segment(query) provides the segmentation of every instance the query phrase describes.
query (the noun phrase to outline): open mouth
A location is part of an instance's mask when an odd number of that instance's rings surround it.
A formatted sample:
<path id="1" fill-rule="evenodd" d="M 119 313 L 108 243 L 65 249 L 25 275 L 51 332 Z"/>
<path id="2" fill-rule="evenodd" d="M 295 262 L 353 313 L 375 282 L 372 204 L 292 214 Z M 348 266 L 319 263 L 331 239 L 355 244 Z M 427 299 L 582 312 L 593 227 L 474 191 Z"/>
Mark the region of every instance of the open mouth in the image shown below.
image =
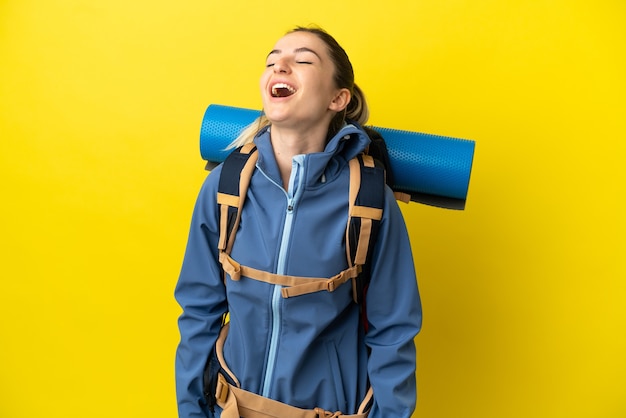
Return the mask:
<path id="1" fill-rule="evenodd" d="M 271 93 L 272 97 L 287 97 L 293 95 L 296 91 L 296 89 L 284 83 L 278 83 L 274 85 L 273 85 L 271 89 Z"/>

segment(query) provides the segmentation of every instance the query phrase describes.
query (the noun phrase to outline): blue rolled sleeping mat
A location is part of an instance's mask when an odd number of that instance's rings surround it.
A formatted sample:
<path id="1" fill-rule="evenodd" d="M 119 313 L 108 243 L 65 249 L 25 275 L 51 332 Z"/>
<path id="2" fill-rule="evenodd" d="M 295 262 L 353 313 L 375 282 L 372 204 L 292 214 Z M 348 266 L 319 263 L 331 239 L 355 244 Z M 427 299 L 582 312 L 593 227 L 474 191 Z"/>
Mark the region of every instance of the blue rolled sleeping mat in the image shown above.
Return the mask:
<path id="1" fill-rule="evenodd" d="M 380 134 L 384 139 L 389 158 L 388 176 L 392 179 L 391 189 L 409 194 L 412 201 L 450 209 L 464 209 L 468 190 L 475 145 L 475 141 L 373 126 L 367 126 L 365 130 L 372 129 Z M 202 158 L 207 161 L 207 170 L 222 162 L 231 151 L 226 148 L 240 133 L 262 113 L 256 110 L 212 104 L 206 109 L 202 123 L 200 138 L 200 150 Z"/>

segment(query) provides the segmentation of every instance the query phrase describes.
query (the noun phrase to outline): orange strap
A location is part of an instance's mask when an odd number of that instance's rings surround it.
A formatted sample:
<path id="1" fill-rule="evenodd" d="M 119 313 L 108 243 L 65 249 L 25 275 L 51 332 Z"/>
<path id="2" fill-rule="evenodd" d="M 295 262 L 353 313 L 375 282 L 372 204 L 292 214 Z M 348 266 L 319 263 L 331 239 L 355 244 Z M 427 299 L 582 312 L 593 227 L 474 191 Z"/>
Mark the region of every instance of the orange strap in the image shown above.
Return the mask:
<path id="1" fill-rule="evenodd" d="M 370 387 L 356 414 L 350 415 L 345 415 L 339 411 L 335 412 L 326 411 L 321 408 L 307 409 L 302 409 L 246 391 L 238 387 L 240 385 L 235 378 L 236 385 L 231 385 L 222 374 L 218 374 L 218 380 L 215 394 L 217 403 L 223 410 L 221 414 L 221 418 L 334 418 L 338 417 L 347 418 L 367 418 L 370 408 L 370 404 L 373 397 L 373 389 Z M 218 358 L 222 367 L 229 375 L 233 377 L 224 360 L 222 350 L 228 331 L 229 324 L 226 324 L 221 331 L 216 346 Z"/>
<path id="2" fill-rule="evenodd" d="M 297 276 L 281 275 L 268 272 L 241 265 L 224 252 L 219 255 L 219 260 L 222 265 L 225 272 L 230 276 L 232 280 L 238 281 L 242 276 L 267 283 L 284 286 L 281 290 L 283 298 L 287 298 L 322 291 L 333 292 L 336 288 L 350 280 L 357 277 L 361 270 L 361 265 L 351 267 L 330 278 L 324 278 Z"/>
<path id="3" fill-rule="evenodd" d="M 372 220 L 381 220 L 383 213 L 382 209 L 360 206 L 356 206 L 356 201 L 361 185 L 361 173 L 360 162 L 358 158 L 353 158 L 349 163 L 350 174 L 349 195 L 349 215 L 347 223 L 345 240 L 346 246 L 346 253 L 349 267 L 357 266 L 361 266 L 365 264 L 367 257 L 372 229 Z M 357 217 L 361 218 L 361 224 L 354 261 L 351 256 L 350 237 L 349 235 L 351 230 L 350 226 L 353 217 Z M 368 155 L 362 155 L 363 163 L 365 166 L 374 167 L 374 161 L 372 157 Z M 357 288 L 354 276 L 353 281 L 353 300 L 358 302 Z"/>
<path id="4" fill-rule="evenodd" d="M 221 414 L 221 418 L 333 418 L 337 417 L 348 418 L 367 418 L 370 409 L 365 406 L 369 403 L 373 396 L 373 390 L 370 388 L 357 413 L 346 415 L 339 411 L 335 412 L 326 411 L 321 408 L 307 409 L 302 409 L 264 397 L 229 384 L 221 374 L 218 377 L 218 382 L 216 392 L 217 403 L 223 410 Z"/>
<path id="5" fill-rule="evenodd" d="M 395 199 L 404 203 L 408 203 L 407 204 L 411 201 L 411 195 L 407 193 L 396 191 L 394 191 L 394 195 Z"/>
<path id="6" fill-rule="evenodd" d="M 361 176 L 360 163 L 357 158 L 353 158 L 349 163 L 350 174 L 349 195 L 349 211 L 348 224 L 346 230 L 346 244 L 347 258 L 350 266 L 354 264 L 363 264 L 365 263 L 371 230 L 371 219 L 381 220 L 382 216 L 382 210 L 368 207 L 356 206 L 355 202 L 361 185 Z M 350 225 L 352 217 L 361 217 L 362 219 L 355 260 L 351 260 L 350 242 L 349 235 L 350 229 Z M 363 155 L 363 163 L 367 166 L 373 166 L 374 162 L 371 156 Z"/>
<path id="7" fill-rule="evenodd" d="M 236 196 L 217 192 L 217 202 L 220 206 L 220 236 L 218 244 L 218 249 L 225 251 L 229 253 L 231 252 L 238 226 L 241 218 L 241 214 L 249 184 L 258 158 L 258 152 L 253 152 L 242 170 L 240 175 L 239 196 Z M 237 215 L 232 229 L 234 232 L 229 238 L 227 233 L 228 223 L 228 207 L 238 207 Z M 255 149 L 255 143 L 248 143 L 240 149 L 240 153 L 248 154 Z"/>

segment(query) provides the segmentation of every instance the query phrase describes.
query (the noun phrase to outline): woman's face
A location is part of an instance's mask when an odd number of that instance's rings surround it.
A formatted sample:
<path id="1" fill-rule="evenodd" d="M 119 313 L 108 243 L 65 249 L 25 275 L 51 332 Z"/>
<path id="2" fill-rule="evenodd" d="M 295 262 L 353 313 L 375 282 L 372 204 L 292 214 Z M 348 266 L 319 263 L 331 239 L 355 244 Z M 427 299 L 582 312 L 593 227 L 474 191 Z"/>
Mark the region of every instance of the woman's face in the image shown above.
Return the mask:
<path id="1" fill-rule="evenodd" d="M 261 77 L 260 84 L 264 113 L 273 125 L 304 129 L 308 126 L 321 123 L 328 124 L 336 112 L 343 110 L 349 100 L 349 93 L 347 89 L 340 89 L 336 87 L 334 80 L 335 67 L 329 55 L 326 44 L 315 34 L 307 32 L 292 32 L 280 39 L 268 55 L 266 61 L 266 68 Z"/>

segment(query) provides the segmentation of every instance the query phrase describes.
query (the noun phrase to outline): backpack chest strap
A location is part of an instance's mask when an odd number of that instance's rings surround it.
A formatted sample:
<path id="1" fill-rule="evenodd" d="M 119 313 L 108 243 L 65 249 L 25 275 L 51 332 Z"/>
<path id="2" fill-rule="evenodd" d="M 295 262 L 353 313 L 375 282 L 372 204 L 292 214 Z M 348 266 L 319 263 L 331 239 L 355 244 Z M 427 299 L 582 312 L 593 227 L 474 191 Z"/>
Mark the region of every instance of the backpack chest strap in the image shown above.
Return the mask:
<path id="1" fill-rule="evenodd" d="M 239 281 L 242 276 L 248 278 L 271 284 L 284 286 L 281 290 L 283 298 L 293 297 L 321 291 L 333 292 L 337 288 L 343 284 L 357 277 L 361 270 L 361 265 L 353 266 L 346 269 L 334 276 L 329 278 L 323 278 L 285 275 L 281 275 L 241 265 L 224 252 L 220 252 L 219 260 L 225 272 L 235 281 Z"/>

